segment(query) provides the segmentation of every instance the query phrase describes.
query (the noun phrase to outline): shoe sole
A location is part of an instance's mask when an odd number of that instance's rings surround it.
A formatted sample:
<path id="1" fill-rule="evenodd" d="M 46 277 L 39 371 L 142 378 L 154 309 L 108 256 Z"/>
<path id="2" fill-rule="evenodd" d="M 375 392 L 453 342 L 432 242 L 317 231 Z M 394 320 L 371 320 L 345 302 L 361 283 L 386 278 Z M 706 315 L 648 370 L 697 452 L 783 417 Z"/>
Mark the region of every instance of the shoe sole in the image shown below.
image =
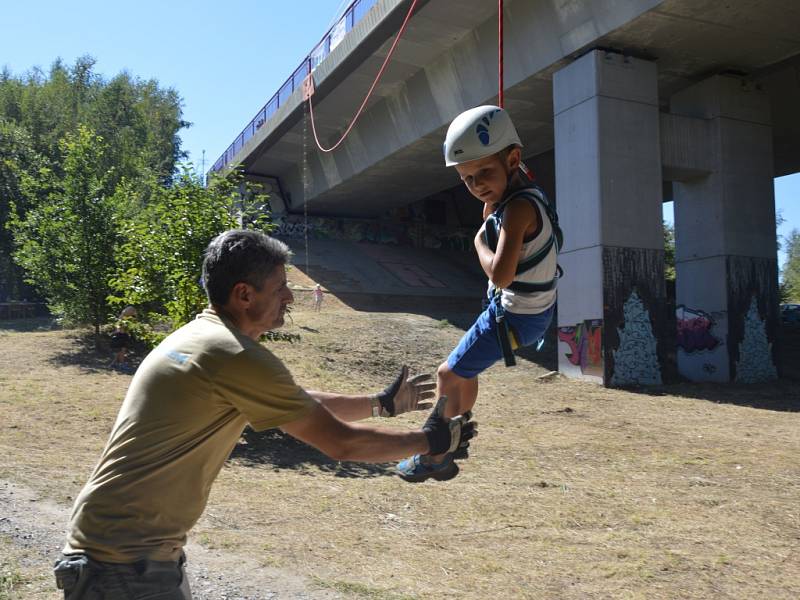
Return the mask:
<path id="1" fill-rule="evenodd" d="M 447 481 L 455 478 L 458 474 L 460 469 L 457 463 L 453 462 L 452 467 L 445 470 L 437 471 L 420 475 L 407 475 L 402 473 L 398 473 L 399 477 L 408 482 L 413 483 L 418 483 L 426 481 L 428 479 L 434 479 L 438 481 Z"/>

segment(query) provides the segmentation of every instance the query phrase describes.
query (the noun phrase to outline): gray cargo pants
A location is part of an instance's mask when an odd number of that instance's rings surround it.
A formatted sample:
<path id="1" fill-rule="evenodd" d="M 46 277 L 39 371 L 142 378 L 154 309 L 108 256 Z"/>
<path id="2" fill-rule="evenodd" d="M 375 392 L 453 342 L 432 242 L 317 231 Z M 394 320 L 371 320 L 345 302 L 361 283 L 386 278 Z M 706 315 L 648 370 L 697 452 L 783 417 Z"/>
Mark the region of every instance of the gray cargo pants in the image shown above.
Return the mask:
<path id="1" fill-rule="evenodd" d="M 191 600 L 191 593 L 185 571 L 185 557 L 182 555 L 180 560 L 167 562 L 146 560 L 123 564 L 98 562 L 84 555 L 63 555 L 55 564 L 54 571 L 58 588 L 63 590 L 65 600 L 137 600 L 146 598 L 150 600 Z"/>

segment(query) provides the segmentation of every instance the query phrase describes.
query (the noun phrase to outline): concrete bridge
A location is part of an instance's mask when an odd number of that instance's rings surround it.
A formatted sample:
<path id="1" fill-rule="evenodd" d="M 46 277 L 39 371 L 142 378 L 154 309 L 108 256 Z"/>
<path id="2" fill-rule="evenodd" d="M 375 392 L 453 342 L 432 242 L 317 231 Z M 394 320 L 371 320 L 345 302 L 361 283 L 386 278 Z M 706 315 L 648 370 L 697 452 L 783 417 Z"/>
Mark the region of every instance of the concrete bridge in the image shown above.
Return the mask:
<path id="1" fill-rule="evenodd" d="M 524 158 L 557 204 L 567 243 L 560 260 L 566 274 L 559 284 L 558 328 L 560 369 L 569 375 L 612 385 L 658 384 L 680 374 L 693 380 L 760 381 L 777 377 L 774 341 L 779 327 L 773 178 L 800 170 L 800 3 L 785 0 L 505 0 L 505 103 L 525 144 Z M 351 133 L 334 153 L 318 152 L 299 82 L 313 68 L 315 125 L 324 146 L 338 140 L 365 95 L 409 7 L 410 0 L 362 0 L 335 47 L 313 52 L 261 118 L 253 121 L 215 166 L 218 171 L 240 163 L 250 179 L 270 185 L 274 213 L 290 216 L 423 222 L 453 230 L 473 230 L 480 221 L 480 208 L 459 186 L 455 173 L 443 167 L 441 148 L 447 124 L 464 109 L 497 100 L 497 3 L 484 0 L 422 0 L 418 6 L 384 76 Z M 675 200 L 677 280 L 673 306 L 665 290 L 661 202 Z"/>

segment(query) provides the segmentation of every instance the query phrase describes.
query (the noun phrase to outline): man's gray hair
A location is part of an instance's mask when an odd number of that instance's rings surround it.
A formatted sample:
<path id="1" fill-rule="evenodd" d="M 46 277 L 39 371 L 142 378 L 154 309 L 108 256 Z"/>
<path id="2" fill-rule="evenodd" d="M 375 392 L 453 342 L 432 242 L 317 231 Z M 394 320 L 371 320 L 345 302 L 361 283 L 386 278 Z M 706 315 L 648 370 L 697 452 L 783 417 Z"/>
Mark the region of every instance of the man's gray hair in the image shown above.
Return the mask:
<path id="1" fill-rule="evenodd" d="M 280 265 L 287 265 L 292 254 L 286 244 L 259 231 L 239 229 L 224 231 L 212 240 L 205 251 L 202 269 L 202 281 L 210 303 L 219 306 L 226 305 L 233 287 L 240 282 L 245 282 L 259 289 L 267 277 Z"/>

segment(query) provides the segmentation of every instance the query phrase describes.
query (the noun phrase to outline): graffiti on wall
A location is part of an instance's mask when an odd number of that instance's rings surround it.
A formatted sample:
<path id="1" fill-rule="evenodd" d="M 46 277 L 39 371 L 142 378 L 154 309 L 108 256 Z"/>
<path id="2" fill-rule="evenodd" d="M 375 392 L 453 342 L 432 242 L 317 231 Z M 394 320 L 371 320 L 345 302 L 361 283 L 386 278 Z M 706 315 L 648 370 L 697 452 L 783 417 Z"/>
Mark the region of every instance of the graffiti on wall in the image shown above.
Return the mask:
<path id="1" fill-rule="evenodd" d="M 739 359 L 736 364 L 736 382 L 753 383 L 777 379 L 777 372 L 772 359 L 772 345 L 768 339 L 766 329 L 766 321 L 759 315 L 756 297 L 753 296 L 747 313 L 744 318 L 744 334 L 739 347 Z"/>
<path id="2" fill-rule="evenodd" d="M 726 311 L 710 312 L 680 304 L 676 309 L 677 340 L 676 338 L 678 368 L 681 375 L 693 381 L 726 381 L 729 373 L 728 354 L 725 348 L 728 330 L 728 315 Z"/>
<path id="3" fill-rule="evenodd" d="M 272 234 L 278 238 L 303 239 L 307 236 L 311 239 L 336 240 L 401 245 L 437 249 L 449 249 L 467 251 L 472 249 L 473 232 L 464 228 L 449 228 L 442 226 L 435 226 L 419 222 L 406 222 L 320 217 L 305 217 L 293 215 L 282 215 L 275 218 Z"/>
<path id="4" fill-rule="evenodd" d="M 569 351 L 564 353 L 570 364 L 580 367 L 581 374 L 599 377 L 603 377 L 602 334 L 602 319 L 590 319 L 573 326 L 558 327 L 558 339 L 569 347 Z"/>
<path id="5" fill-rule="evenodd" d="M 623 307 L 623 326 L 618 328 L 619 342 L 619 348 L 613 351 L 614 363 L 614 371 L 610 383 L 615 386 L 640 385 L 658 385 L 662 384 L 661 371 L 657 354 L 657 341 L 653 333 L 652 322 L 648 311 L 637 293 L 633 291 Z"/>
<path id="6" fill-rule="evenodd" d="M 276 227 L 271 232 L 271 234 L 277 237 L 290 238 L 303 238 L 308 228 L 306 224 L 302 222 L 295 222 L 285 219 L 276 222 Z"/>
<path id="7" fill-rule="evenodd" d="M 712 351 L 721 344 L 721 340 L 715 336 L 712 330 L 715 325 L 715 320 L 710 314 L 700 310 L 687 307 L 680 304 L 676 309 L 677 333 L 676 345 L 688 354 L 705 351 Z"/>

